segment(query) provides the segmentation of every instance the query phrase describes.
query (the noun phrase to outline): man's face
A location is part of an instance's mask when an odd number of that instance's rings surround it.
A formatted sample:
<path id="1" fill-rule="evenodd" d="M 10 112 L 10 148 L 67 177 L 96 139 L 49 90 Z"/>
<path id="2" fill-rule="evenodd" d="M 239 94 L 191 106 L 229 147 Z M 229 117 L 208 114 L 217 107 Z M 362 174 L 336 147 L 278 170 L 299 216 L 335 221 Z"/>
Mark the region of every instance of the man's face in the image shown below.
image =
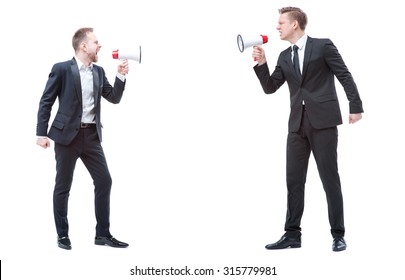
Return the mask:
<path id="1" fill-rule="evenodd" d="M 285 40 L 289 41 L 289 39 L 293 36 L 294 30 L 293 26 L 296 21 L 292 21 L 291 23 L 289 16 L 288 18 L 288 13 L 284 13 L 280 15 L 277 27 L 276 29 L 279 31 L 281 40 Z"/>
<path id="2" fill-rule="evenodd" d="M 87 35 L 87 39 L 88 39 L 86 43 L 84 43 L 83 50 L 87 53 L 88 57 L 91 62 L 97 62 L 98 60 L 98 53 L 101 48 L 101 46 L 98 41 L 94 33 L 90 32 Z"/>

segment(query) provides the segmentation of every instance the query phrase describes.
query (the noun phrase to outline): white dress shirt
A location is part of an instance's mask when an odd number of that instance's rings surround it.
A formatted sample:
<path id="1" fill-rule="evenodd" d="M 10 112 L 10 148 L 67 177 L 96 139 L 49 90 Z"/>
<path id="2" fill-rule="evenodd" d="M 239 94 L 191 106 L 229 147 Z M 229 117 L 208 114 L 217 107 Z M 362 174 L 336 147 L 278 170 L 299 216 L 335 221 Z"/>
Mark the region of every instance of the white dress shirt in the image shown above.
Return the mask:
<path id="1" fill-rule="evenodd" d="M 95 123 L 94 102 L 94 96 L 93 73 L 93 64 L 91 64 L 87 67 L 75 56 L 79 70 L 81 83 L 82 93 L 82 102 L 83 108 L 81 122 L 84 123 Z"/>

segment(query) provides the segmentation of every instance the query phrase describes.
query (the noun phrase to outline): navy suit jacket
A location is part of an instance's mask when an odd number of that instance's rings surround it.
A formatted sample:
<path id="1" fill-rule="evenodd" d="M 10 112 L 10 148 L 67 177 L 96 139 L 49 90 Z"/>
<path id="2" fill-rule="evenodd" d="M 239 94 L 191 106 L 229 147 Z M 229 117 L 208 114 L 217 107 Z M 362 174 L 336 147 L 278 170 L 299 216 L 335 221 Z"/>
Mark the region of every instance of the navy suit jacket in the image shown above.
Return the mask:
<path id="1" fill-rule="evenodd" d="M 290 105 L 291 109 L 289 119 L 289 124 L 288 128 L 290 132 L 297 132 L 300 126 L 304 101 L 308 117 L 312 126 L 317 129 L 332 127 L 342 124 L 342 118 L 335 86 L 335 76 L 341 84 L 349 101 L 349 105 L 350 113 L 363 113 L 362 102 L 357 87 L 352 76 L 337 49 L 330 39 L 317 39 L 308 37 L 305 49 L 302 74 L 300 81 L 295 73 L 291 57 L 291 48 L 289 47 L 280 53 L 274 72 L 270 75 L 268 65 L 264 64 L 260 66 L 256 65 L 254 69 L 263 89 L 265 93 L 269 94 L 273 93 L 277 90 L 287 81 L 290 93 Z"/>
<path id="2" fill-rule="evenodd" d="M 69 145 L 78 133 L 80 128 L 82 113 L 82 93 L 80 76 L 77 62 L 74 58 L 67 61 L 54 64 L 50 73 L 42 96 L 40 100 L 39 108 L 37 118 L 37 136 L 47 136 L 57 143 L 64 145 Z M 101 96 L 110 102 L 116 104 L 120 102 L 126 84 L 118 78 L 115 79 L 114 88 L 109 82 L 105 75 L 104 69 L 97 65 L 93 64 L 94 101 L 95 103 L 95 121 L 100 142 L 102 141 L 102 126 L 100 116 L 101 106 Z M 51 114 L 51 109 L 58 98 L 59 106 L 51 126 L 48 133 L 48 125 Z"/>

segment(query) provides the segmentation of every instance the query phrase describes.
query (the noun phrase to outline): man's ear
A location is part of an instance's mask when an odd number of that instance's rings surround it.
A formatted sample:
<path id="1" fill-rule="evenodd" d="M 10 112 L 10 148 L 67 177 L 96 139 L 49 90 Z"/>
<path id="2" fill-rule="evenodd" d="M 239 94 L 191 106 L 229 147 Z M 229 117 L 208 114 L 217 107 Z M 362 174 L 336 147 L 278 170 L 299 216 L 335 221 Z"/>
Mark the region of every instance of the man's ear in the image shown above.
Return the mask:
<path id="1" fill-rule="evenodd" d="M 294 20 L 293 24 L 293 28 L 296 29 L 300 28 L 299 27 L 299 24 L 297 20 Z"/>
<path id="2" fill-rule="evenodd" d="M 87 44 L 84 42 L 83 41 L 80 45 L 80 49 L 85 52 L 87 51 Z"/>

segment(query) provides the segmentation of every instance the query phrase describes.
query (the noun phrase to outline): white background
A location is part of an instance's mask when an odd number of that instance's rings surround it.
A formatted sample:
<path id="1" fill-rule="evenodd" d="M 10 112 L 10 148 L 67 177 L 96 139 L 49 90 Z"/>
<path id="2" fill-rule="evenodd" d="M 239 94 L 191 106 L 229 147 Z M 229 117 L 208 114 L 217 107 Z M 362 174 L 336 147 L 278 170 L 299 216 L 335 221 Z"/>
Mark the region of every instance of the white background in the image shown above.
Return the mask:
<path id="1" fill-rule="evenodd" d="M 0 12 L 1 46 L 1 136 L 0 251 L 3 279 L 134 279 L 129 273 L 133 267 L 178 268 L 212 268 L 219 271 L 226 266 L 275 266 L 279 279 L 326 279 L 397 279 L 401 272 L 404 232 L 403 181 L 404 163 L 402 105 L 404 98 L 401 44 L 403 22 L 397 1 L 208 1 L 125 1 L 23 1 L 2 1 Z M 278 56 L 289 44 L 279 39 L 276 29 L 279 7 L 298 6 L 308 13 L 307 35 L 314 37 L 328 37 L 335 43 L 354 77 L 362 98 L 365 112 L 361 121 L 353 125 L 348 124 L 348 103 L 341 86 L 337 84 L 344 122 L 339 128 L 339 165 L 345 204 L 347 250 L 339 253 L 332 252 L 325 196 L 312 157 L 308 173 L 305 210 L 302 222 L 303 248 L 268 252 L 263 246 L 278 240 L 282 236 L 286 209 L 285 158 L 289 96 L 286 84 L 274 95 L 265 95 L 252 69 L 251 48 L 240 54 L 235 41 L 238 34 L 268 34 L 270 43 L 264 45 L 271 72 Z M 94 217 L 92 180 L 82 163 L 78 161 L 69 203 L 70 234 L 73 250 L 67 251 L 57 248 L 52 209 L 52 196 L 55 172 L 53 146 L 45 151 L 35 144 L 36 115 L 40 98 L 52 64 L 72 58 L 71 38 L 77 28 L 91 26 L 103 47 L 99 56 L 99 64 L 106 70 L 109 80 L 113 82 L 118 61 L 111 59 L 111 51 L 117 48 L 142 48 L 142 64 L 131 61 L 124 98 L 118 106 L 103 102 L 104 148 L 113 180 L 111 208 L 111 233 L 131 245 L 126 250 L 94 245 Z M 135 279 L 255 279 L 260 276 L 222 276 L 218 273 L 210 277 L 139 277 Z"/>

